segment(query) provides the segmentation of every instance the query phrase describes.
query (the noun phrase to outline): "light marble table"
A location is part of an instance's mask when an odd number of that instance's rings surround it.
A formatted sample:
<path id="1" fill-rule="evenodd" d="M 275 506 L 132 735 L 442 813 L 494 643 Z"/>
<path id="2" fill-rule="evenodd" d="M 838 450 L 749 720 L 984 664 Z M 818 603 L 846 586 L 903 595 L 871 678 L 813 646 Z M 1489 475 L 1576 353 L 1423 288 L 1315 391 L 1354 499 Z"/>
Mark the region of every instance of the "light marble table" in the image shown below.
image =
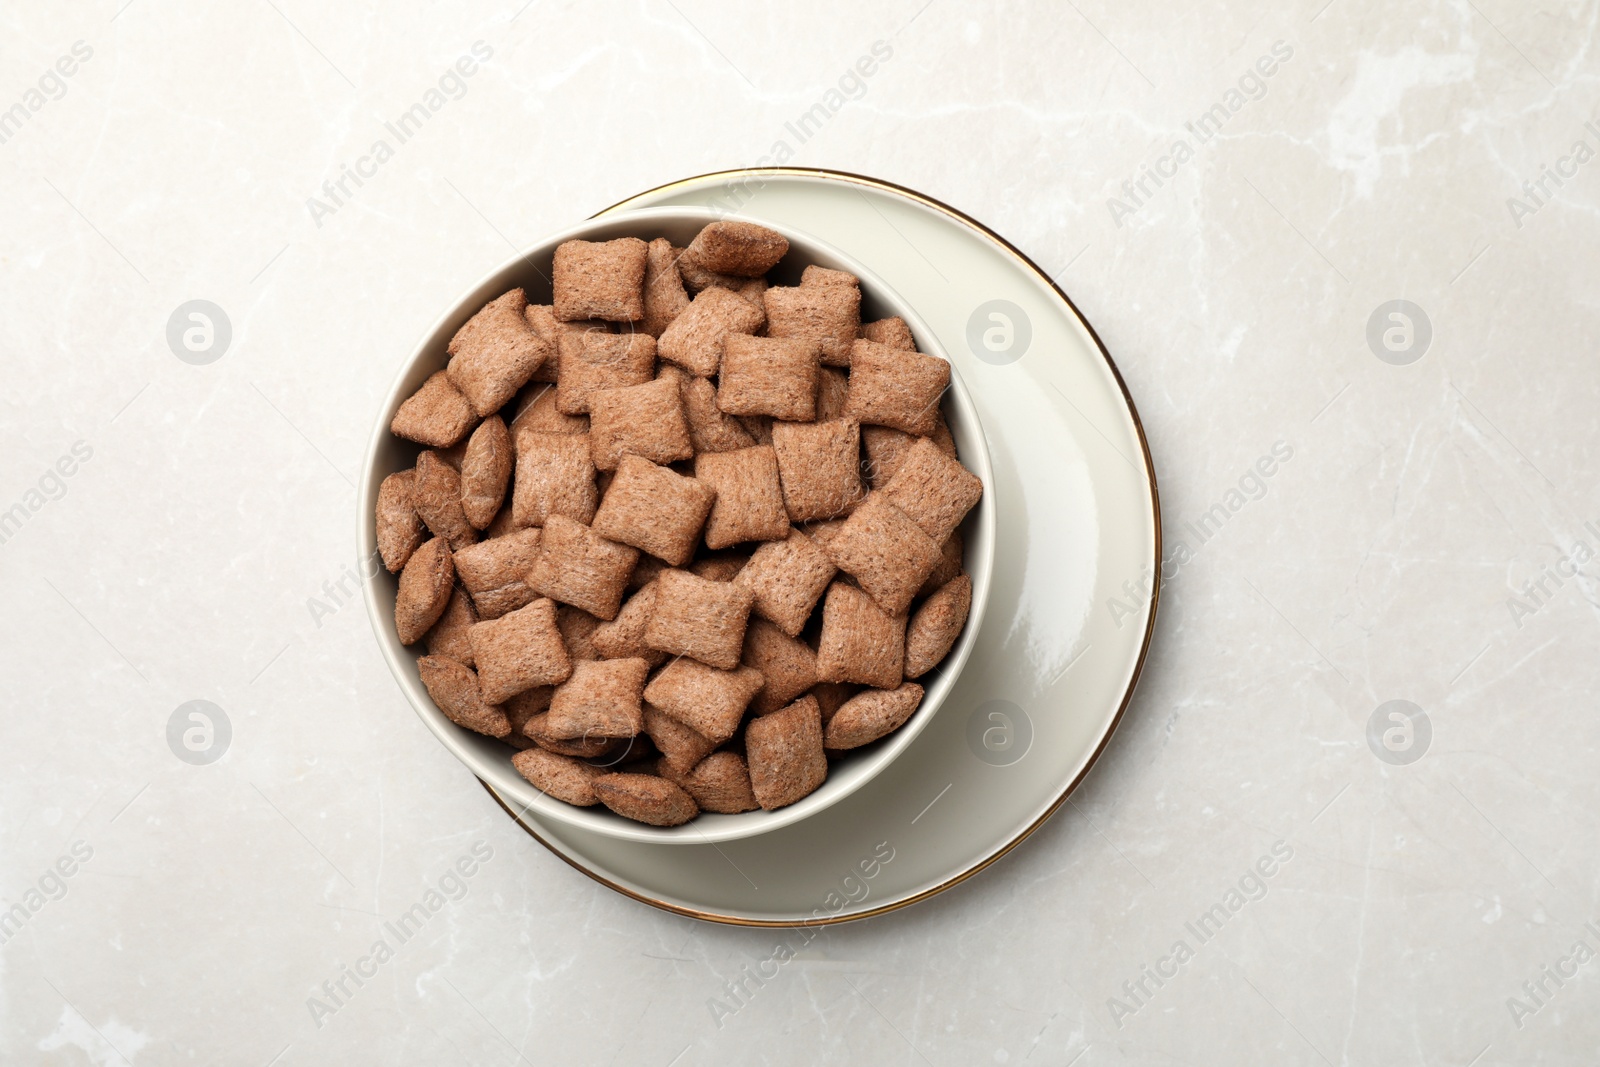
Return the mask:
<path id="1" fill-rule="evenodd" d="M 1600 1039 L 1595 768 L 1600 448 L 1597 423 L 1596 19 L 1594 3 L 1234 3 L 1178 13 L 1172 4 L 807 3 L 776 12 L 696 0 L 607 5 L 501 2 L 364 7 L 285 0 L 101 0 L 0 12 L 0 340 L 6 389 L 0 465 L 3 716 L 0 797 L 0 1059 L 8 1064 L 532 1063 L 1591 1064 Z M 976 215 L 1055 273 L 1105 339 L 1138 402 L 1159 472 L 1168 545 L 1189 544 L 1164 593 L 1153 652 L 1129 717 L 1075 800 L 1005 861 L 955 890 L 893 915 L 820 933 L 734 1016 L 714 1011 L 728 980 L 772 953 L 776 936 L 663 915 L 597 886 L 527 839 L 413 717 L 385 670 L 354 589 L 353 487 L 372 414 L 402 355 L 457 293 L 517 247 L 653 184 L 772 157 L 781 140 L 796 164 L 860 171 L 908 185 Z M 461 892 L 358 986 L 344 976 L 382 926 L 443 880 Z M 220 307 L 232 332 L 212 363 L 168 341 L 168 318 L 193 299 Z M 803 143 L 789 129 L 878 42 L 889 55 Z M 193 700 L 220 707 L 210 765 L 177 759 Z M 1249 471 L 1276 447 L 1293 455 L 1258 485 Z M 336 1011 L 314 1005 L 343 979 Z"/>

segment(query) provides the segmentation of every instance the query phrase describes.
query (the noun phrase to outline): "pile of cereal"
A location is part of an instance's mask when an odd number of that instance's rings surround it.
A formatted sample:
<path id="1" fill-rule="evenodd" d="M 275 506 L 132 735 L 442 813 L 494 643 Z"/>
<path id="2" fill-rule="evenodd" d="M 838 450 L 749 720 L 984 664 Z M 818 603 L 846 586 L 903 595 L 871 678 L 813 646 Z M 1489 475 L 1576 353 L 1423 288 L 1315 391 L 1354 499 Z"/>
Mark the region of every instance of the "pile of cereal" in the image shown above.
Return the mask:
<path id="1" fill-rule="evenodd" d="M 904 724 L 923 699 L 918 680 L 942 661 L 966 623 L 972 592 L 958 526 L 983 493 L 982 482 L 959 462 L 939 404 L 951 376 L 946 361 L 919 352 L 903 319 L 860 323 L 860 282 L 851 274 L 809 265 L 797 287 L 770 286 L 765 276 L 789 250 L 782 235 L 745 221 L 708 224 L 685 250 L 663 240 L 566 241 L 555 250 L 552 306 L 530 305 L 520 288 L 485 304 L 448 343 L 449 362 L 397 409 L 391 432 L 425 446 L 413 468 L 388 475 L 377 494 L 377 543 L 388 570 L 399 573 L 394 620 L 402 643 L 425 645 L 419 675 L 440 710 L 458 725 L 509 742 L 516 770 L 547 795 L 658 826 L 680 825 L 702 811 L 729 813 L 786 807 L 825 781 L 829 758 L 878 740 Z"/>

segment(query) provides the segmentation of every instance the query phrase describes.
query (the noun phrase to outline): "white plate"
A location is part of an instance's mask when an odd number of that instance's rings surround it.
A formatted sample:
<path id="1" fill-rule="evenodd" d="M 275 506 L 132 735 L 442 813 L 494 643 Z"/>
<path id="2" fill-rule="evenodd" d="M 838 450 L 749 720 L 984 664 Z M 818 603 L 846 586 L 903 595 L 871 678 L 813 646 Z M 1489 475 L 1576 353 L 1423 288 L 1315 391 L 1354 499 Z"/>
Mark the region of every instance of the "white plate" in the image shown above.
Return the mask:
<path id="1" fill-rule="evenodd" d="M 854 794 L 803 822 L 751 839 L 709 846 L 643 844 L 604 837 L 506 806 L 526 830 L 576 868 L 618 891 L 665 910 L 740 925 L 813 925 L 865 917 L 911 904 L 972 876 L 1027 837 L 1067 798 L 1109 739 L 1131 696 L 1153 629 L 1160 548 L 1159 512 L 1153 470 L 1137 415 L 1108 353 L 1069 301 L 1028 259 L 972 219 L 906 189 L 838 172 L 779 169 L 707 175 L 648 191 L 601 214 L 668 205 L 701 205 L 766 218 L 809 232 L 868 264 L 921 314 L 968 386 L 988 440 L 997 488 L 996 551 L 987 619 L 959 681 L 934 719 L 895 762 Z"/>

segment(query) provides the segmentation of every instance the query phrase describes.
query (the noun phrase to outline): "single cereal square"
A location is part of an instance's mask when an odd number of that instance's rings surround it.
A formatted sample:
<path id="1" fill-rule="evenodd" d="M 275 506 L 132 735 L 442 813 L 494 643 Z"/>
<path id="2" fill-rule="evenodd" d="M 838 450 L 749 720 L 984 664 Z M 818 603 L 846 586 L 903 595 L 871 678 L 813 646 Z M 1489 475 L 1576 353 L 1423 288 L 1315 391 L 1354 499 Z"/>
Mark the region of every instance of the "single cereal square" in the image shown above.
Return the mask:
<path id="1" fill-rule="evenodd" d="M 591 397 L 596 390 L 642 384 L 652 380 L 655 372 L 656 341 L 646 333 L 615 334 L 595 332 L 568 332 L 559 341 L 560 376 L 557 384 L 556 407 L 562 413 L 568 415 L 586 414 L 590 411 Z"/>
<path id="2" fill-rule="evenodd" d="M 509 425 L 514 449 L 520 451 L 522 436 L 528 433 L 537 432 L 566 435 L 587 434 L 589 426 L 588 416 L 582 415 L 571 416 L 561 413 L 556 406 L 557 390 L 555 386 L 546 384 L 533 391 L 522 404 Z"/>
<path id="3" fill-rule="evenodd" d="M 425 537 L 425 525 L 415 509 L 414 494 L 415 469 L 394 472 L 387 476 L 380 485 L 376 505 L 376 541 L 381 559 L 389 572 L 397 574 Z"/>
<path id="4" fill-rule="evenodd" d="M 736 731 L 751 699 L 763 684 L 762 676 L 752 668 L 742 667 L 736 670 L 720 670 L 688 658 L 680 658 L 669 663 L 656 673 L 644 690 L 644 700 L 700 734 L 715 745 L 728 740 Z"/>
<path id="5" fill-rule="evenodd" d="M 772 622 L 759 618 L 751 620 L 747 628 L 743 653 L 743 663 L 763 674 L 764 685 L 752 701 L 751 710 L 756 715 L 766 714 L 786 706 L 816 684 L 816 655 L 806 643 L 788 635 Z"/>
<path id="6" fill-rule="evenodd" d="M 666 653 L 649 647 L 645 641 L 645 634 L 654 609 L 656 590 L 653 582 L 639 590 L 623 604 L 614 620 L 600 624 L 591 634 L 591 643 L 599 658 L 643 658 L 653 667 L 666 660 Z"/>
<path id="7" fill-rule="evenodd" d="M 475 658 L 472 653 L 469 634 L 471 626 L 480 620 L 470 596 L 459 588 L 453 588 L 443 613 L 423 637 L 428 654 L 452 659 L 469 667 L 475 667 Z"/>
<path id="8" fill-rule="evenodd" d="M 792 530 L 784 540 L 768 542 L 760 546 L 733 581 L 750 590 L 753 596 L 753 610 L 756 615 L 771 621 L 790 637 L 798 636 L 837 570 L 831 559 L 812 538 L 798 530 Z"/>
<path id="9" fill-rule="evenodd" d="M 447 351 L 451 358 L 446 369 L 450 381 L 468 400 L 478 416 L 485 417 L 499 410 L 526 383 L 541 364 L 554 356 L 553 346 L 535 331 L 524 315 L 527 300 L 523 290 L 515 289 L 488 303 L 459 329 L 448 344 Z"/>
<path id="10" fill-rule="evenodd" d="M 679 775 L 686 774 L 715 748 L 715 744 L 685 724 L 649 704 L 645 704 L 643 710 L 643 729 L 661 753 L 668 769 Z"/>
<path id="11" fill-rule="evenodd" d="M 897 729 L 906 722 L 920 705 L 924 692 L 920 685 L 908 682 L 892 690 L 869 689 L 851 698 L 840 707 L 827 725 L 824 736 L 824 745 L 830 750 L 848 750 L 876 741 Z"/>
<path id="12" fill-rule="evenodd" d="M 633 737 L 643 728 L 641 698 L 649 668 L 641 658 L 608 660 L 586 660 L 575 663 L 570 677 L 555 688 L 544 729 L 553 737 L 559 739 Z"/>
<path id="13" fill-rule="evenodd" d="M 904 615 L 890 616 L 861 588 L 835 581 L 830 587 L 823 608 L 823 619 L 817 658 L 817 676 L 823 682 L 851 682 L 883 689 L 892 689 L 902 682 L 906 619 Z"/>
<path id="14" fill-rule="evenodd" d="M 952 580 L 923 603 L 911 617 L 907 627 L 904 673 L 909 678 L 919 678 L 944 660 L 966 623 L 972 601 L 972 584 L 970 578 L 963 574 Z"/>
<path id="15" fill-rule="evenodd" d="M 859 280 L 856 276 L 845 271 L 827 268 L 814 264 L 806 266 L 802 273 L 801 286 L 832 285 L 845 285 L 859 287 Z"/>
<path id="16" fill-rule="evenodd" d="M 477 428 L 468 440 L 461 468 L 461 492 L 463 509 L 469 522 L 480 531 L 489 526 L 502 505 L 514 462 L 509 431 L 499 415 L 492 415 Z"/>
<path id="17" fill-rule="evenodd" d="M 693 797 L 701 810 L 715 813 L 734 814 L 755 810 L 759 807 L 752 790 L 747 763 L 737 752 L 724 751 L 710 754 L 679 780 L 679 784 Z"/>
<path id="18" fill-rule="evenodd" d="M 397 635 L 403 645 L 410 645 L 421 639 L 442 616 L 450 600 L 455 574 L 447 539 L 435 537 L 421 544 L 412 554 L 400 574 L 394 609 Z"/>
<path id="19" fill-rule="evenodd" d="M 610 773 L 594 778 L 592 785 L 595 794 L 604 805 L 618 815 L 649 825 L 665 827 L 680 825 L 692 819 L 699 811 L 692 797 L 679 786 L 664 778 L 640 773 Z"/>
<path id="20" fill-rule="evenodd" d="M 820 366 L 818 390 L 815 415 L 816 421 L 826 421 L 843 418 L 848 397 L 848 377 L 846 373 L 836 368 Z"/>
<path id="21" fill-rule="evenodd" d="M 772 810 L 792 804 L 814 791 L 826 779 L 827 769 L 819 707 L 814 698 L 805 697 L 782 710 L 753 720 L 745 730 L 746 752 L 754 795 L 764 810 Z"/>
<path id="22" fill-rule="evenodd" d="M 766 415 L 790 421 L 809 421 L 814 418 L 819 376 L 819 353 L 814 343 L 804 339 L 763 338 L 744 335 L 730 335 L 725 340 L 716 404 L 723 412 L 734 415 Z"/>
<path id="23" fill-rule="evenodd" d="M 638 238 L 627 237 L 603 242 L 573 240 L 561 243 L 555 250 L 553 268 L 553 311 L 557 320 L 570 321 L 594 318 L 623 322 L 639 320 L 644 316 L 643 289 L 647 257 L 647 244 Z"/>
<path id="24" fill-rule="evenodd" d="M 470 401 L 451 383 L 446 371 L 441 370 L 430 376 L 417 391 L 400 405 L 390 424 L 391 432 L 403 438 L 436 448 L 448 448 L 464 438 L 478 420 Z"/>
<path id="25" fill-rule="evenodd" d="M 763 294 L 769 336 L 801 338 L 815 342 L 821 351 L 821 363 L 832 366 L 849 366 L 852 355 L 852 345 L 859 331 L 860 290 L 856 286 L 840 284 L 815 284 L 796 287 L 772 287 Z"/>
<path id="26" fill-rule="evenodd" d="M 897 471 L 882 490 L 882 496 L 902 510 L 935 542 L 942 544 L 982 496 L 983 482 L 956 460 L 946 455 L 928 438 L 920 438 L 907 450 Z"/>
<path id="27" fill-rule="evenodd" d="M 700 292 L 691 303 L 661 334 L 658 350 L 659 358 L 679 365 L 702 378 L 717 374 L 722 358 L 725 337 L 735 334 L 751 334 L 765 323 L 765 311 L 739 295 L 719 287 L 709 287 Z"/>
<path id="28" fill-rule="evenodd" d="M 455 571 L 470 594 L 481 619 L 493 619 L 531 603 L 538 596 L 527 584 L 526 579 L 535 559 L 541 532 L 536 528 L 527 528 L 465 547 L 454 554 Z"/>
<path id="29" fill-rule="evenodd" d="M 417 512 L 432 533 L 447 539 L 453 549 L 459 549 L 478 540 L 478 531 L 469 521 L 462 504 L 462 484 L 460 474 L 436 452 L 425 450 L 418 455 L 412 487 L 412 499 Z"/>
<path id="30" fill-rule="evenodd" d="M 417 659 L 419 676 L 433 701 L 450 720 L 458 725 L 489 736 L 503 738 L 511 732 L 510 722 L 502 709 L 488 704 L 482 698 L 477 677 L 471 669 L 454 660 L 430 655 Z"/>
<path id="31" fill-rule="evenodd" d="M 588 435 L 556 434 L 529 432 L 520 436 L 512 498 L 513 521 L 518 527 L 544 526 L 552 516 L 561 515 L 586 524 L 593 518 L 599 499 L 596 477 Z"/>
<path id="32" fill-rule="evenodd" d="M 528 578 L 529 584 L 540 594 L 580 608 L 607 622 L 616 617 L 629 575 L 639 556 L 638 549 L 609 541 L 585 525 L 556 514 L 545 523 L 537 557 Z"/>
<path id="33" fill-rule="evenodd" d="M 731 451 L 752 446 L 756 441 L 738 419 L 722 412 L 716 403 L 716 390 L 708 378 L 685 375 L 679 386 L 692 445 L 696 453 Z"/>
<path id="34" fill-rule="evenodd" d="M 739 665 L 742 643 L 753 598 L 749 590 L 730 582 L 710 581 L 680 570 L 667 570 L 656 579 L 656 603 L 646 628 L 646 644 L 675 656 L 688 656 L 721 670 L 732 670 Z"/>
<path id="35" fill-rule="evenodd" d="M 863 324 L 860 333 L 860 337 L 892 348 L 910 351 L 917 351 L 913 336 L 907 323 L 901 317 L 892 317 Z"/>
<path id="36" fill-rule="evenodd" d="M 620 457 L 617 473 L 595 515 L 591 528 L 606 538 L 638 548 L 675 566 L 682 566 L 692 557 L 716 493 L 708 486 L 632 453 Z"/>
<path id="37" fill-rule="evenodd" d="M 939 357 L 893 348 L 868 340 L 856 340 L 852 347 L 847 413 L 861 422 L 887 426 L 921 436 L 932 434 L 938 424 L 940 398 L 950 382 L 950 365 Z"/>
<path id="38" fill-rule="evenodd" d="M 775 422 L 773 428 L 773 445 L 779 468 L 781 485 L 788 517 L 794 523 L 831 518 L 847 513 L 864 496 L 860 478 L 860 427 L 853 419 L 808 423 Z"/>
<path id="39" fill-rule="evenodd" d="M 596 467 L 603 471 L 615 470 L 622 453 L 633 453 L 655 463 L 664 464 L 692 458 L 694 452 L 684 414 L 679 384 L 670 378 L 659 378 L 645 383 L 621 388 L 598 389 L 590 395 L 591 415 L 590 445 Z"/>
<path id="40" fill-rule="evenodd" d="M 789 241 L 777 232 L 754 223 L 737 220 L 720 220 L 706 225 L 691 242 L 686 252 L 697 266 L 712 272 L 753 278 L 763 275 L 777 264 L 789 250 Z"/>
<path id="41" fill-rule="evenodd" d="M 480 688 L 486 701 L 497 704 L 534 686 L 560 684 L 571 675 L 572 665 L 556 624 L 556 607 L 553 601 L 542 598 L 497 619 L 482 621 L 472 627 L 469 636 L 477 665 Z"/>
<path id="42" fill-rule="evenodd" d="M 919 588 L 941 560 L 941 547 L 898 507 L 874 493 L 855 510 L 826 545 L 826 551 L 840 570 L 852 576 L 890 614 L 903 615 Z"/>
<path id="43" fill-rule="evenodd" d="M 539 748 L 531 748 L 518 753 L 512 757 L 512 765 L 519 774 L 543 793 L 572 805 L 582 807 L 594 806 L 600 802 L 593 789 L 593 781 L 607 772 L 602 768 L 594 767 L 577 759 L 549 752 Z"/>
<path id="44" fill-rule="evenodd" d="M 647 249 L 646 268 L 643 283 L 643 316 L 638 326 L 641 331 L 658 338 L 671 322 L 688 307 L 690 302 L 677 266 L 677 254 L 667 239 L 658 238 L 650 242 Z"/>
<path id="45" fill-rule="evenodd" d="M 745 542 L 783 539 L 790 527 L 782 492 L 776 455 L 771 445 L 760 445 L 734 451 L 700 454 L 695 459 L 695 477 L 717 493 L 705 531 L 706 546 L 714 550 Z"/>

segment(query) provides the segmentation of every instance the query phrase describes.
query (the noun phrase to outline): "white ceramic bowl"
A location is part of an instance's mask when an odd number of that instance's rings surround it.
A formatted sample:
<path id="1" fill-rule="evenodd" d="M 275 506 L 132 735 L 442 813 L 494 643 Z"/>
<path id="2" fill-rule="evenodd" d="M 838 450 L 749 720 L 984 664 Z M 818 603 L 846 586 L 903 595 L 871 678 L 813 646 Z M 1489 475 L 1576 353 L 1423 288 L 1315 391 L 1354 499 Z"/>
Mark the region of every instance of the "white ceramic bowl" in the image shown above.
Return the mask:
<path id="1" fill-rule="evenodd" d="M 600 834 L 639 842 L 697 844 L 751 837 L 800 821 L 853 793 L 897 757 L 938 712 L 970 652 L 982 621 L 991 579 L 994 546 L 995 486 L 988 447 L 971 401 L 955 371 L 943 408 L 962 462 L 982 479 L 986 492 L 961 526 L 965 542 L 965 569 L 973 581 L 972 606 L 965 629 L 943 663 L 920 681 L 926 691 L 922 704 L 907 723 L 886 738 L 830 762 L 828 778 L 816 791 L 787 808 L 730 815 L 703 813 L 681 827 L 657 828 L 627 820 L 600 806 L 581 809 L 544 795 L 513 770 L 509 745 L 455 725 L 436 707 L 420 680 L 416 664 L 422 645 L 409 649 L 398 642 L 393 613 L 398 579 L 381 567 L 363 583 L 368 614 L 391 672 L 421 719 L 471 771 L 514 805 Z M 390 434 L 388 427 L 398 405 L 447 362 L 446 345 L 458 328 L 488 301 L 520 285 L 533 303 L 549 304 L 554 249 L 571 239 L 603 241 L 621 237 L 667 238 L 681 248 L 708 222 L 735 216 L 695 208 L 654 208 L 592 220 L 552 236 L 506 262 L 461 296 L 427 333 L 405 361 L 376 419 L 358 493 L 360 553 L 370 559 L 376 551 L 375 506 L 379 485 L 388 474 L 411 467 L 421 447 Z M 748 219 L 784 234 L 791 250 L 769 277 L 780 284 L 797 284 L 803 267 L 813 264 L 851 272 L 861 280 L 863 321 L 898 315 L 908 323 L 921 351 L 947 358 L 921 318 L 868 267 L 805 233 L 761 219 Z"/>

